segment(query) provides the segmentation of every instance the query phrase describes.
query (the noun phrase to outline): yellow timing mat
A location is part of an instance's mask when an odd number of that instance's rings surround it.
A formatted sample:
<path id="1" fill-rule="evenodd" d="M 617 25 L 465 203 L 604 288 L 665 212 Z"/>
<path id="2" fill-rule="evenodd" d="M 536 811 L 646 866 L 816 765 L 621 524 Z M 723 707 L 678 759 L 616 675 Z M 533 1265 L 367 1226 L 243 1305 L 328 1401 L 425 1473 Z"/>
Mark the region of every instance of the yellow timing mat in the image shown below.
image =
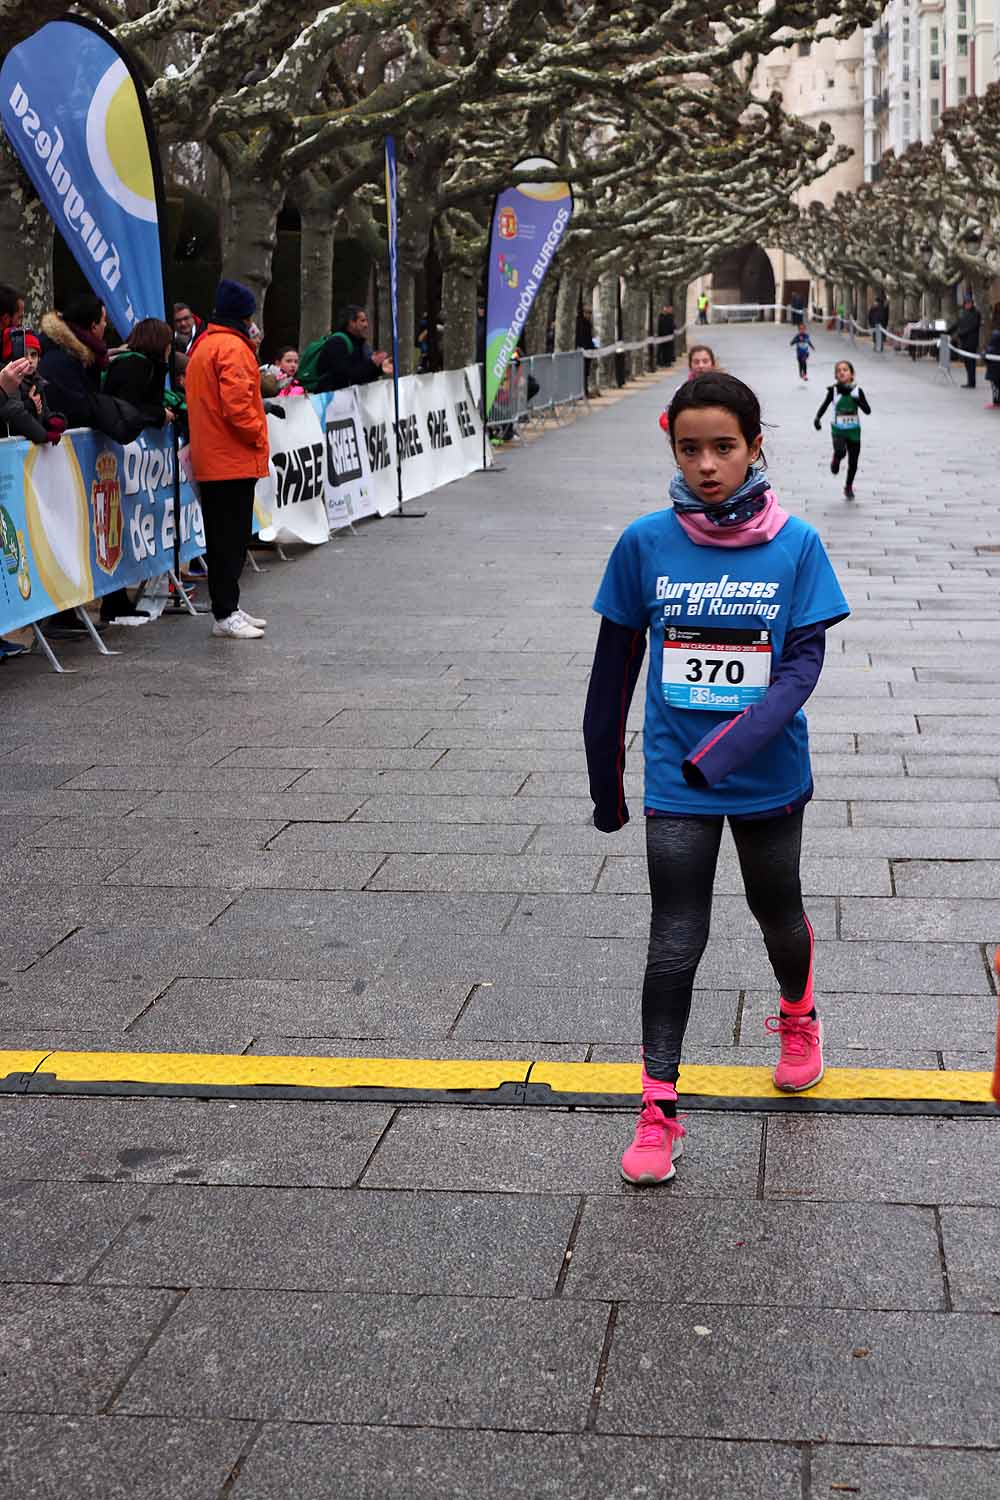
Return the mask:
<path id="1" fill-rule="evenodd" d="M 592 1107 L 629 1107 L 640 1094 L 639 1064 L 555 1063 L 528 1059 L 503 1061 L 237 1055 L 198 1053 L 21 1050 L 0 1051 L 0 1093 L 146 1095 L 265 1098 L 351 1098 Z M 678 1089 L 683 1104 L 696 1108 L 859 1110 L 958 1112 L 972 1108 L 979 1114 L 992 1106 L 990 1072 L 831 1068 L 820 1083 L 803 1095 L 789 1095 L 774 1088 L 769 1067 L 691 1065 L 682 1068 Z"/>

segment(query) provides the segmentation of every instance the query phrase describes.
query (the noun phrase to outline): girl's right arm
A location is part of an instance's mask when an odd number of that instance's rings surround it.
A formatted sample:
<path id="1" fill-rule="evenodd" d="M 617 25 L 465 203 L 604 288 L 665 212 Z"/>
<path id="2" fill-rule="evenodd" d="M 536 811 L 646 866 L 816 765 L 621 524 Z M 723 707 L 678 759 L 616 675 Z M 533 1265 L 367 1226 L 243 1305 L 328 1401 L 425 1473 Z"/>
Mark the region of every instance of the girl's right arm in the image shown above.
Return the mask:
<path id="1" fill-rule="evenodd" d="M 833 399 L 833 387 L 829 387 L 827 391 L 825 400 L 819 409 L 814 420 L 814 425 L 816 430 L 820 430 L 823 415 L 831 404 Z"/>
<path id="2" fill-rule="evenodd" d="M 618 830 L 630 820 L 624 794 L 625 734 L 629 710 L 645 653 L 645 631 L 631 629 L 602 616 L 586 704 L 583 727 L 591 794 L 595 806 L 593 823 L 601 831 L 610 833 Z"/>

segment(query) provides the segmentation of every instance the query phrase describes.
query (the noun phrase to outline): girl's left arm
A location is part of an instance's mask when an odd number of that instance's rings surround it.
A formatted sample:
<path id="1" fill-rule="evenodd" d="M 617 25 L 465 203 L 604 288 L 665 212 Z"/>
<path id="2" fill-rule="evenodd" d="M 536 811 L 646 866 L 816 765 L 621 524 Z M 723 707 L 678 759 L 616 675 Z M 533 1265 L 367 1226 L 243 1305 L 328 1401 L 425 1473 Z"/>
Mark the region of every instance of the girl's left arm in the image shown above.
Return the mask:
<path id="1" fill-rule="evenodd" d="M 634 630 L 602 617 L 586 704 L 583 728 L 591 795 L 594 805 L 593 824 L 602 832 L 615 832 L 630 820 L 624 793 L 625 742 L 628 713 L 640 672 L 645 651 L 645 632 Z"/>
<path id="2" fill-rule="evenodd" d="M 706 735 L 682 763 L 682 772 L 688 785 L 699 788 L 713 787 L 757 755 L 791 721 L 813 692 L 822 670 L 825 652 L 826 623 L 818 623 L 788 631 L 779 665 L 763 698 L 721 727 L 717 726 Z"/>
<path id="3" fill-rule="evenodd" d="M 857 399 L 860 409 L 866 414 L 871 414 L 871 409 L 868 401 L 862 389 L 858 386 L 857 395 Z"/>

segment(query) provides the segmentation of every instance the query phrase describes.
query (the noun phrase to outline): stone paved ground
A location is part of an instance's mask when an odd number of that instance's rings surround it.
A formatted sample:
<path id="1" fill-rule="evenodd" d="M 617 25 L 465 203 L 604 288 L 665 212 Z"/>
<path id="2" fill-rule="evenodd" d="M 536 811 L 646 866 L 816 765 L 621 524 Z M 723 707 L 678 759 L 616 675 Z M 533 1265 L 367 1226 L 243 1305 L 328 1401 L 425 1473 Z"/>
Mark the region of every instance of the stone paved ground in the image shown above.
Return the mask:
<path id="1" fill-rule="evenodd" d="M 1000 1128 L 994 1120 L 696 1113 L 675 1184 L 654 1194 L 625 1191 L 616 1169 L 631 1117 L 616 1113 L 304 1103 L 2 1097 L 3 1201 L 0 1385 L 9 1494 L 82 1500 L 532 1497 L 817 1500 L 848 1493 L 885 1500 L 993 1500 L 1000 1488 Z M 112 662 L 71 647 L 80 675 L 57 681 L 32 659 L 0 673 L 5 932 L 0 1003 L 2 1045 L 460 1057 L 635 1058 L 645 905 L 640 821 L 610 840 L 592 830 L 578 727 L 596 624 L 588 609 L 606 552 L 624 523 L 662 498 L 668 466 L 656 421 L 664 386 L 635 394 L 429 500 L 427 520 L 387 521 L 248 582 L 250 607 L 272 616 L 264 644 L 211 642 L 204 622 L 173 620 L 128 637 Z M 855 611 L 835 635 L 811 717 L 817 782 L 804 860 L 833 1062 L 986 1068 L 996 1007 L 988 957 L 1000 930 L 997 574 L 996 419 L 905 360 L 858 356 L 872 404 L 856 504 L 844 503 L 810 419 L 839 344 L 822 333 L 810 388 L 800 388 L 783 329 L 713 330 L 725 362 L 764 394 L 772 471 L 784 500 L 822 528 Z M 763 1060 L 774 985 L 743 905 L 730 848 L 690 1032 L 689 1060 Z"/>

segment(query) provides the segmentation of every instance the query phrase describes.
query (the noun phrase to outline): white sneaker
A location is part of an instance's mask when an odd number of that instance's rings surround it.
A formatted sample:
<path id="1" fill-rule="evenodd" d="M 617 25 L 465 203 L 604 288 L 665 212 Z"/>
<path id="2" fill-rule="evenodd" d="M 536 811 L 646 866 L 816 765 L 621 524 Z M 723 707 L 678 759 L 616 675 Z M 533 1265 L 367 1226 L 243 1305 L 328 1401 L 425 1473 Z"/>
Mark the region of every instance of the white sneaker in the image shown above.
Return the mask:
<path id="1" fill-rule="evenodd" d="M 262 638 L 264 632 L 255 626 L 237 610 L 227 618 L 215 621 L 211 634 L 216 637 L 245 640 Z"/>
<path id="2" fill-rule="evenodd" d="M 267 624 L 267 620 L 253 616 L 240 607 L 236 612 L 243 620 L 259 630 L 263 630 Z"/>

